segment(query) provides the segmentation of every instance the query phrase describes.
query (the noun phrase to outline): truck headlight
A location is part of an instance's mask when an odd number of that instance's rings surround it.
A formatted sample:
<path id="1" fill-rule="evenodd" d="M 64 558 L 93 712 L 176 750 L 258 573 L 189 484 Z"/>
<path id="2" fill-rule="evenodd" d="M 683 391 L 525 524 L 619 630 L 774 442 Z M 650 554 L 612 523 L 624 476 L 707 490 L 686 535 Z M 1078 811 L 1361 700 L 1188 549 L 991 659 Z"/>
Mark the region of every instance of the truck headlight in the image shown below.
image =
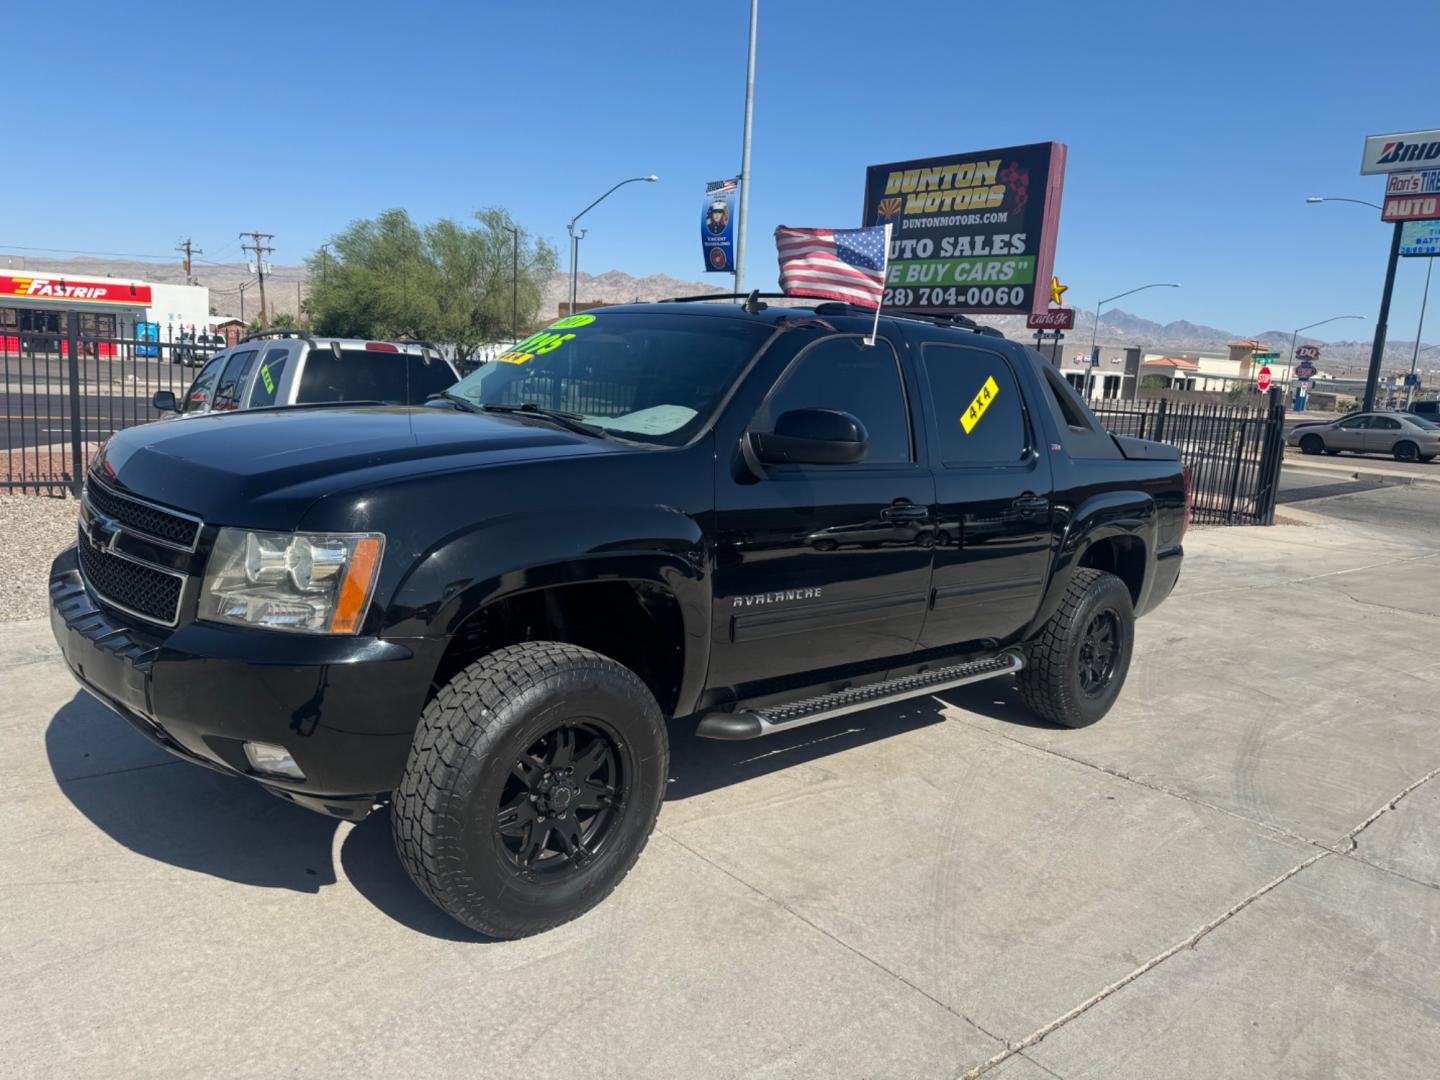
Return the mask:
<path id="1" fill-rule="evenodd" d="M 310 633 L 353 634 L 361 627 L 372 596 L 383 552 L 384 536 L 378 533 L 277 533 L 222 527 L 208 561 L 197 617 L 207 620 Z"/>

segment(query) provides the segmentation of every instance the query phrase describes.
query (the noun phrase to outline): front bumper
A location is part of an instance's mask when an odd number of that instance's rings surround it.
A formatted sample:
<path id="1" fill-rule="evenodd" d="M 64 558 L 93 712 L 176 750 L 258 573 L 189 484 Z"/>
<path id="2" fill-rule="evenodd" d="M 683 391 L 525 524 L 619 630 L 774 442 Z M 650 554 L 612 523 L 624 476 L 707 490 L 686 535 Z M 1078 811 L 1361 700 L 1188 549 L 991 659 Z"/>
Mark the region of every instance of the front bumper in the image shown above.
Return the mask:
<path id="1" fill-rule="evenodd" d="M 398 784 L 434 668 L 424 641 L 392 641 L 369 638 L 308 636 L 190 622 L 171 632 L 104 607 L 88 593 L 79 573 L 74 547 L 55 558 L 50 575 L 50 621 L 67 665 L 83 687 L 158 745 L 191 762 L 252 779 L 280 797 L 333 816 L 358 820 Z M 246 740 L 284 745 L 306 776 L 303 782 L 256 774 L 242 751 Z"/>

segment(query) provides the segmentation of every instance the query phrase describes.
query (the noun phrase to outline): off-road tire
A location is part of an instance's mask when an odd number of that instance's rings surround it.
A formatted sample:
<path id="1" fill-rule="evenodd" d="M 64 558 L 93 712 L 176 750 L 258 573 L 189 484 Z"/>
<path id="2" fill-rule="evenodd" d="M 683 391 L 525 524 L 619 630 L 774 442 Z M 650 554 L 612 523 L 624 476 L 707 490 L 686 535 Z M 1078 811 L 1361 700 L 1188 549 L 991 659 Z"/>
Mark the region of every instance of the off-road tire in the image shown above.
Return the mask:
<path id="1" fill-rule="evenodd" d="M 1300 448 L 1303 454 L 1315 455 L 1319 454 L 1326 449 L 1323 438 L 1315 434 L 1309 434 L 1302 437 L 1300 441 Z"/>
<path id="2" fill-rule="evenodd" d="M 1420 460 L 1419 447 L 1412 441 L 1402 441 L 1393 447 L 1392 452 L 1394 459 L 1401 462 L 1415 462 Z"/>
<path id="3" fill-rule="evenodd" d="M 1060 604 L 1027 650 L 1027 665 L 1017 676 L 1017 685 L 1024 706 L 1040 718 L 1063 727 L 1078 728 L 1093 724 L 1108 712 L 1123 686 L 1133 649 L 1134 633 L 1133 605 L 1128 587 L 1115 575 L 1092 569 L 1075 570 Z M 1086 633 L 1093 621 L 1104 612 L 1112 613 L 1119 640 L 1112 672 L 1097 693 L 1087 693 L 1080 681 L 1080 656 Z"/>
<path id="4" fill-rule="evenodd" d="M 496 938 L 517 938 L 537 933 L 573 919 L 602 901 L 634 865 L 653 830 L 667 781 L 668 743 L 664 719 L 650 691 L 631 670 L 592 651 L 564 643 L 530 642 L 501 649 L 471 664 L 452 679 L 427 705 L 415 734 L 402 782 L 392 797 L 392 831 L 400 859 L 419 888 L 442 909 L 468 927 Z M 494 826 L 501 797 L 517 758 L 557 725 L 583 722 L 602 725 L 611 731 L 627 771 L 619 811 L 606 845 L 586 864 L 561 881 L 540 881 L 510 863 Z"/>

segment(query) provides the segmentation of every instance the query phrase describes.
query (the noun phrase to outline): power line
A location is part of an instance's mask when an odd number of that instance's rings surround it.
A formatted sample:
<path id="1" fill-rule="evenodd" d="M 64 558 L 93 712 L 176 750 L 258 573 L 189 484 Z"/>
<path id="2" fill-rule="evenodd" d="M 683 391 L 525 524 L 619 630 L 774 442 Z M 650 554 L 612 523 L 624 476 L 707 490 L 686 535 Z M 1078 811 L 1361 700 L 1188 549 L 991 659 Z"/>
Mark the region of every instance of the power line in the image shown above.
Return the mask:
<path id="1" fill-rule="evenodd" d="M 169 254 L 160 255 L 152 254 L 98 251 L 42 247 L 30 247 L 11 244 L 0 241 L 0 247 L 6 248 L 17 251 L 31 251 L 47 253 L 73 254 L 99 256 L 152 259 L 170 261 L 173 256 Z"/>

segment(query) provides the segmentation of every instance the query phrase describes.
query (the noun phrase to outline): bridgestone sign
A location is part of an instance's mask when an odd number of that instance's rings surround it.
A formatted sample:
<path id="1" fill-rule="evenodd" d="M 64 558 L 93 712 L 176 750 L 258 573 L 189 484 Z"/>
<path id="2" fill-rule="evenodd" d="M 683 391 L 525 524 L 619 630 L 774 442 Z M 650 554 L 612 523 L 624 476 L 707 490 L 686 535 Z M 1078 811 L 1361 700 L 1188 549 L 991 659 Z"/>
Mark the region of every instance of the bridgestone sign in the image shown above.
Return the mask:
<path id="1" fill-rule="evenodd" d="M 1440 128 L 1421 131 L 1369 136 L 1365 141 L 1361 171 L 1362 175 L 1409 172 L 1440 168 Z"/>

